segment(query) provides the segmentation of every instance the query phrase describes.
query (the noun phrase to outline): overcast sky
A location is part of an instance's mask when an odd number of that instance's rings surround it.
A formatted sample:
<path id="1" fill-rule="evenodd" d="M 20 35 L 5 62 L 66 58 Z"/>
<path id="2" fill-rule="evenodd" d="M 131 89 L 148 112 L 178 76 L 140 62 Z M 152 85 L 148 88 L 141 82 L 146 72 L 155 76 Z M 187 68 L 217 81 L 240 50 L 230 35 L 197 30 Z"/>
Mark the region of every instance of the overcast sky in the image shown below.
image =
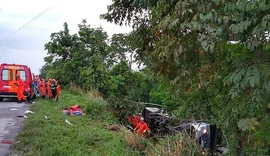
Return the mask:
<path id="1" fill-rule="evenodd" d="M 50 34 L 57 31 L 63 30 L 63 23 L 67 22 L 70 30 L 72 34 L 78 32 L 78 24 L 85 18 L 92 28 L 102 26 L 109 36 L 115 33 L 125 33 L 131 31 L 131 28 L 127 27 L 122 27 L 109 23 L 104 20 L 100 20 L 100 14 L 107 12 L 107 5 L 111 4 L 113 0 L 42 0 L 0 0 L 0 63 L 15 63 L 28 65 L 31 68 L 32 72 L 38 74 L 41 67 L 45 64 L 43 60 L 47 53 L 44 49 L 44 44 L 50 40 Z"/>

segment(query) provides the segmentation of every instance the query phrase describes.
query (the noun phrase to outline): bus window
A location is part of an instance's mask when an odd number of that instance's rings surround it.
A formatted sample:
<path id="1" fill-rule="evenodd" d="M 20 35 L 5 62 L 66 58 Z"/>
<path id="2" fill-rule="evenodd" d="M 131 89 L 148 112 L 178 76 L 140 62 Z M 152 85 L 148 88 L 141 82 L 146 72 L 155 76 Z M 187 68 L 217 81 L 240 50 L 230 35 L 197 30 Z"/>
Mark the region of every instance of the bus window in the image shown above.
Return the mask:
<path id="1" fill-rule="evenodd" d="M 12 81 L 12 76 L 13 78 L 12 71 L 12 70 L 3 69 L 2 72 L 2 80 L 5 80 Z"/>
<path id="2" fill-rule="evenodd" d="M 23 70 L 16 70 L 16 75 L 20 75 L 20 78 L 24 81 L 26 81 L 26 72 Z"/>

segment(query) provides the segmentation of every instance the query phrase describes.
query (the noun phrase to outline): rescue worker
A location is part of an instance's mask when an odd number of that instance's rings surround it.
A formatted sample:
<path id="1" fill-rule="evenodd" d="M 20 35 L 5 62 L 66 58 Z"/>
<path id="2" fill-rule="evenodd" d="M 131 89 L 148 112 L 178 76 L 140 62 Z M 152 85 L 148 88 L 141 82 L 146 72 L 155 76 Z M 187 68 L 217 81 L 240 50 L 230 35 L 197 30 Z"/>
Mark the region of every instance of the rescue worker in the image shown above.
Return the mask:
<path id="1" fill-rule="evenodd" d="M 137 115 L 134 115 L 132 121 L 132 122 L 135 128 L 140 122 L 141 117 Z"/>
<path id="2" fill-rule="evenodd" d="M 50 86 L 52 81 L 52 79 L 50 77 L 49 79 L 46 86 L 47 86 L 47 93 L 49 98 L 52 98 L 53 97 Z"/>
<path id="3" fill-rule="evenodd" d="M 135 126 L 136 128 L 137 124 L 139 124 L 141 120 L 142 116 L 140 112 L 139 115 L 138 113 L 135 117 L 136 126 Z"/>
<path id="4" fill-rule="evenodd" d="M 150 130 L 147 125 L 144 121 L 144 119 L 145 118 L 141 117 L 140 121 L 136 127 L 134 129 L 134 133 L 137 134 L 139 133 L 140 135 L 145 136 L 146 134 L 146 132 L 150 132 Z"/>
<path id="5" fill-rule="evenodd" d="M 141 113 L 138 114 L 140 115 L 131 115 L 133 116 L 128 115 L 128 122 L 132 123 L 134 129 L 138 124 L 139 122 L 140 124 L 140 120 L 142 116 L 141 117 Z"/>
<path id="6" fill-rule="evenodd" d="M 57 96 L 57 86 L 56 81 L 54 78 L 50 84 L 50 87 L 53 99 L 54 100 L 56 100 Z"/>
<path id="7" fill-rule="evenodd" d="M 45 79 L 43 78 L 42 77 L 39 81 L 38 86 L 40 90 L 42 98 L 45 99 L 46 93 L 45 83 Z"/>
<path id="8" fill-rule="evenodd" d="M 128 121 L 130 124 L 131 122 L 134 129 L 136 127 L 138 123 L 136 120 L 135 115 L 131 115 L 133 116 L 128 115 Z"/>
<path id="9" fill-rule="evenodd" d="M 56 101 L 57 100 L 59 99 L 59 96 L 61 92 L 61 87 L 59 83 L 57 82 L 59 81 L 56 81 L 57 87 Z"/>
<path id="10" fill-rule="evenodd" d="M 16 81 L 15 85 L 17 85 L 17 95 L 18 103 L 19 103 L 23 102 L 21 101 L 22 99 L 26 102 L 24 103 L 27 103 L 27 99 L 26 98 L 23 94 L 24 90 L 24 82 L 20 77 L 18 74 L 16 77 Z"/>

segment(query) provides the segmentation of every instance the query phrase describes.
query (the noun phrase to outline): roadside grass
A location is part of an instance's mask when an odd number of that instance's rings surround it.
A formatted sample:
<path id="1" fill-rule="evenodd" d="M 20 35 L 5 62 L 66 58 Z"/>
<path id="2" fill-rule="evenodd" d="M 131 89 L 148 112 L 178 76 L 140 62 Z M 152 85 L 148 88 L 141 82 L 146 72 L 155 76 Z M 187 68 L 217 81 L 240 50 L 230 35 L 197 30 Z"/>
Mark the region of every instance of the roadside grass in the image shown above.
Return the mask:
<path id="1" fill-rule="evenodd" d="M 15 142 L 11 148 L 14 154 L 21 156 L 96 156 L 135 156 L 140 155 L 138 150 L 131 149 L 125 141 L 125 135 L 120 132 L 111 131 L 107 129 L 108 125 L 117 123 L 117 121 L 110 112 L 106 110 L 107 103 L 100 98 L 95 97 L 88 94 L 78 94 L 76 95 L 63 91 L 58 102 L 53 101 L 48 99 L 44 100 L 40 98 L 37 99 L 35 104 L 32 104 L 31 109 L 34 113 L 26 115 L 29 116 L 24 123 L 21 131 L 16 138 Z M 85 112 L 86 110 L 86 116 L 68 116 L 62 113 L 62 108 L 65 106 L 71 106 L 76 104 L 80 104 Z M 65 122 L 66 119 L 74 125 L 70 125 Z M 47 121 L 45 118 L 47 115 Z"/>
<path id="2" fill-rule="evenodd" d="M 207 152 L 206 149 L 202 148 L 197 142 L 186 133 L 184 132 L 174 135 L 168 136 L 162 139 L 159 139 L 159 142 L 155 143 L 148 142 L 146 152 L 148 156 L 207 156 Z"/>

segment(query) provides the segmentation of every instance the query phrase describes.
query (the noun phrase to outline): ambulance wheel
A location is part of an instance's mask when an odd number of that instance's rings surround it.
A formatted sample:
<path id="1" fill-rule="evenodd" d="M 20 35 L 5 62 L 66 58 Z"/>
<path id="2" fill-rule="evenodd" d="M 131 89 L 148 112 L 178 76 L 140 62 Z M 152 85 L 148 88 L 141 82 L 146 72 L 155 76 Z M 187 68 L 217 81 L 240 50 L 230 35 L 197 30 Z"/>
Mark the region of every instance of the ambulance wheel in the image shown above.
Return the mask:
<path id="1" fill-rule="evenodd" d="M 31 99 L 31 97 L 29 96 L 25 98 L 28 100 L 26 101 L 30 101 Z"/>
<path id="2" fill-rule="evenodd" d="M 3 97 L 0 97 L 0 102 L 1 102 L 5 99 Z"/>

